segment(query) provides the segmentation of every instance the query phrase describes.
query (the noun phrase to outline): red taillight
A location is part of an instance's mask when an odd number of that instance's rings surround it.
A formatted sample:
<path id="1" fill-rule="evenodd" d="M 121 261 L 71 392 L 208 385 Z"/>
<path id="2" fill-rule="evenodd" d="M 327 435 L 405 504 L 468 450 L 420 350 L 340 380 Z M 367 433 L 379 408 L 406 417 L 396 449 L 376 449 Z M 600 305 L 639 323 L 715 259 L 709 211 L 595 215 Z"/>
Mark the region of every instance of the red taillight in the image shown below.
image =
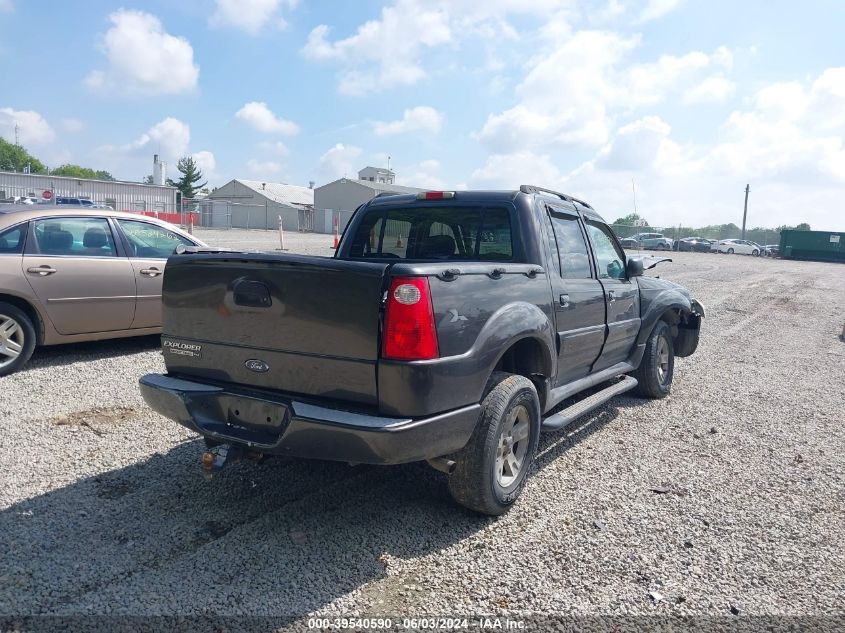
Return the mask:
<path id="1" fill-rule="evenodd" d="M 436 200 L 451 199 L 455 197 L 455 192 L 451 191 L 428 191 L 424 192 L 417 193 L 417 199 L 424 200 Z"/>
<path id="2" fill-rule="evenodd" d="M 401 360 L 422 360 L 435 358 L 439 356 L 434 316 L 428 281 L 424 278 L 396 278 L 392 280 L 387 298 L 382 356 L 386 358 Z"/>

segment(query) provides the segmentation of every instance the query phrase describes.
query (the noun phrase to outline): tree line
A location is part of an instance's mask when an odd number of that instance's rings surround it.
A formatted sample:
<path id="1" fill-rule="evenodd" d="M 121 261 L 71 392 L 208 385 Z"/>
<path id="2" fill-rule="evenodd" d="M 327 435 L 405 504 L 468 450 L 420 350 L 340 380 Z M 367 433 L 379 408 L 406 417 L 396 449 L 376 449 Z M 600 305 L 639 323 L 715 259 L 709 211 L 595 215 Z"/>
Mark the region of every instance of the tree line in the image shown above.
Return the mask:
<path id="1" fill-rule="evenodd" d="M 21 146 L 8 142 L 0 137 L 0 171 L 23 172 L 38 174 L 110 181 L 117 180 L 107 171 L 94 169 L 70 163 L 51 169 Z M 207 185 L 207 181 L 200 183 L 203 177 L 200 169 L 192 157 L 186 156 L 178 160 L 177 168 L 181 175 L 177 181 L 167 179 L 167 185 L 178 188 L 181 198 L 192 198 Z M 153 184 L 153 176 L 147 176 L 142 182 L 146 184 Z"/>
<path id="2" fill-rule="evenodd" d="M 680 239 L 686 237 L 701 237 L 715 240 L 740 238 L 742 234 L 741 228 L 733 223 L 726 223 L 696 227 L 680 225 L 672 227 L 666 227 L 662 229 L 664 235 L 673 239 Z M 794 226 L 782 225 L 775 228 L 757 227 L 746 229 L 745 239 L 762 244 L 778 242 L 781 230 L 797 230 L 808 231 L 812 229 L 808 223 L 803 222 Z M 640 232 L 647 232 L 650 228 L 647 222 L 643 225 L 638 226 L 634 224 L 639 220 L 643 220 L 639 214 L 631 213 L 616 219 L 613 223 L 614 229 L 620 237 L 629 237 Z"/>

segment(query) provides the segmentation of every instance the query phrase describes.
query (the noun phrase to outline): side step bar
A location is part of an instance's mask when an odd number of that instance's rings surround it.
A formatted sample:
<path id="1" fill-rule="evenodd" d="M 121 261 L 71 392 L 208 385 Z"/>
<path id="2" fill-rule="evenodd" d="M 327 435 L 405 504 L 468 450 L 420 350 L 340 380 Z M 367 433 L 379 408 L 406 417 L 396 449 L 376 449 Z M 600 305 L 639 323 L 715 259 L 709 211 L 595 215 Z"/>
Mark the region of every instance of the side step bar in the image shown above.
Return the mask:
<path id="1" fill-rule="evenodd" d="M 637 386 L 638 381 L 630 376 L 625 376 L 618 382 L 598 392 L 587 397 L 582 400 L 543 420 L 541 430 L 559 430 L 567 426 L 583 415 L 600 406 L 612 398 Z"/>

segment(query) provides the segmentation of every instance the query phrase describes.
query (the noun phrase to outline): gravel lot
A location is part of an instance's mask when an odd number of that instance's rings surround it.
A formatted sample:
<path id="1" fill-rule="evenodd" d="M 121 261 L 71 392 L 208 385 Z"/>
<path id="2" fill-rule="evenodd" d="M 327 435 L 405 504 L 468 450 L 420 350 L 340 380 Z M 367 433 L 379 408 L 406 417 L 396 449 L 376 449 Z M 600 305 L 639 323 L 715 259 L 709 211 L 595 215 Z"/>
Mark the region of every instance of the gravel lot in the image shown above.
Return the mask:
<path id="1" fill-rule="evenodd" d="M 673 396 L 658 402 L 620 396 L 567 431 L 544 435 L 537 467 L 518 506 L 499 520 L 473 515 L 450 502 L 443 475 L 422 464 L 388 468 L 287 460 L 237 465 L 208 482 L 200 476 L 201 443 L 193 434 L 146 409 L 135 386 L 141 373 L 164 370 L 156 337 L 39 349 L 27 369 L 0 382 L 0 614 L 203 614 L 302 615 L 316 612 L 342 615 L 505 614 L 842 614 L 845 601 L 845 385 L 845 344 L 838 340 L 845 321 L 845 266 L 683 252 L 654 272 L 688 286 L 708 309 L 698 353 L 677 361 Z M 206 231 L 199 236 L 212 244 L 276 248 L 274 233 Z M 287 234 L 291 252 L 330 254 L 331 236 Z"/>

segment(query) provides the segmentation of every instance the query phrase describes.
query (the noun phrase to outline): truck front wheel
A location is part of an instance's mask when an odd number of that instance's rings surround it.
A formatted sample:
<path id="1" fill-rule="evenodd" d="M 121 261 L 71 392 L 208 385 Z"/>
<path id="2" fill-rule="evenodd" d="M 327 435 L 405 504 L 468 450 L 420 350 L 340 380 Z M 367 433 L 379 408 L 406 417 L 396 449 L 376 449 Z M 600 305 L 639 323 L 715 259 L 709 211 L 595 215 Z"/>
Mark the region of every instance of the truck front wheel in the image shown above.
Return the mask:
<path id="1" fill-rule="evenodd" d="M 525 377 L 496 371 L 492 376 L 489 390 L 481 404 L 481 415 L 477 426 L 468 444 L 452 458 L 456 461 L 455 469 L 449 479 L 449 492 L 458 503 L 478 512 L 490 515 L 501 515 L 516 501 L 524 486 L 536 453 L 540 432 L 540 406 L 535 385 Z"/>
<path id="2" fill-rule="evenodd" d="M 655 399 L 663 398 L 670 393 L 674 368 L 674 350 L 670 327 L 666 322 L 661 320 L 657 322 L 646 343 L 645 351 L 640 365 L 633 375 L 638 381 L 635 393 L 643 397 Z"/>

